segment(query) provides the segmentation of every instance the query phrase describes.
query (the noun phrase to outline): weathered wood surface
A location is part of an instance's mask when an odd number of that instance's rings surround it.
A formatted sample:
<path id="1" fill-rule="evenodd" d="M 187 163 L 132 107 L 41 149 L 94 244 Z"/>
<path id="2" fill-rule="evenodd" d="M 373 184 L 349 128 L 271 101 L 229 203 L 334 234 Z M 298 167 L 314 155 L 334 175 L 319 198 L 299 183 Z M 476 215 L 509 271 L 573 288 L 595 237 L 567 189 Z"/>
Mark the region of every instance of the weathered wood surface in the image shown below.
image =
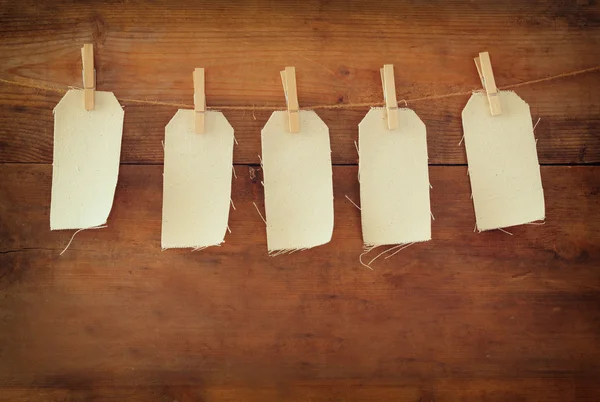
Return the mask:
<path id="1" fill-rule="evenodd" d="M 441 402 L 464 401 L 551 401 L 560 402 L 577 400 L 593 402 L 597 401 L 594 392 L 587 387 L 585 382 L 562 378 L 547 379 L 535 378 L 502 380 L 492 379 L 457 378 L 451 380 L 442 378 L 414 378 L 410 379 L 398 379 L 394 381 L 333 379 L 302 380 L 278 385 L 265 386 L 261 385 L 216 386 L 207 388 L 200 385 L 190 386 L 171 383 L 165 386 L 124 387 L 110 388 L 99 386 L 91 388 L 72 387 L 66 388 L 16 388 L 6 389 L 0 399 L 15 402 L 46 401 L 58 402 L 71 401 L 131 401 L 135 402 L 160 401 L 221 401 L 234 402 L 295 401 L 327 402 L 332 401 L 432 401 Z"/>
<path id="2" fill-rule="evenodd" d="M 513 236 L 498 231 L 473 233 L 474 219 L 465 167 L 431 167 L 434 242 L 413 245 L 391 259 L 374 261 L 372 271 L 360 265 L 361 242 L 359 213 L 344 196 L 358 200 L 357 167 L 335 167 L 334 172 L 336 226 L 331 244 L 278 258 L 267 257 L 264 226 L 252 203 L 262 206 L 260 175 L 253 181 L 240 165 L 232 188 L 237 209 L 231 212 L 231 231 L 223 246 L 203 252 L 160 250 L 162 166 L 123 166 L 108 229 L 80 232 L 64 255 L 59 255 L 73 231 L 48 232 L 51 167 L 46 165 L 7 165 L 1 167 L 0 206 L 2 210 L 0 266 L 3 270 L 0 285 L 0 383 L 14 395 L 32 396 L 27 387 L 58 388 L 47 395 L 63 395 L 61 389 L 77 389 L 76 395 L 110 394 L 104 387 L 123 388 L 114 395 L 137 394 L 132 385 L 140 388 L 140 401 L 159 385 L 159 395 L 213 395 L 209 399 L 239 399 L 324 400 L 337 394 L 341 400 L 388 399 L 483 400 L 487 394 L 498 400 L 538 400 L 543 396 L 573 400 L 575 393 L 599 396 L 600 324 L 600 245 L 600 167 L 543 167 L 548 219 L 543 226 L 527 225 L 511 229 Z"/>
<path id="3" fill-rule="evenodd" d="M 427 125 L 430 160 L 432 164 L 465 164 L 464 148 L 458 146 L 462 133 L 460 115 L 469 95 L 410 102 L 414 99 L 479 89 L 481 85 L 472 59 L 483 49 L 490 52 L 498 87 L 505 86 L 600 66 L 600 8 L 596 2 L 553 1 L 537 3 L 514 1 L 475 3 L 437 1 L 397 2 L 375 5 L 369 2 L 319 1 L 249 3 L 244 1 L 210 5 L 199 3 L 155 2 L 151 4 L 128 2 L 102 5 L 66 2 L 2 1 L 0 23 L 0 79 L 63 89 L 82 85 L 80 47 L 83 42 L 94 42 L 98 89 L 113 91 L 126 107 L 122 162 L 162 164 L 161 142 L 165 126 L 175 112 L 177 107 L 135 105 L 124 100 L 131 99 L 193 104 L 192 70 L 200 66 L 206 69 L 207 106 L 285 106 L 279 71 L 283 66 L 296 65 L 300 106 L 370 103 L 383 102 L 379 68 L 385 63 L 395 64 L 398 99 L 406 99 Z M 531 105 L 533 119 L 542 118 L 536 130 L 540 160 L 543 164 L 600 162 L 600 71 L 517 88 L 518 94 Z M 52 110 L 61 96 L 55 93 L 0 83 L 0 162 L 52 163 Z M 368 108 L 317 111 L 330 127 L 334 164 L 355 163 L 357 126 Z M 270 111 L 225 111 L 240 141 L 234 155 L 236 163 L 257 163 L 260 146 L 260 131 Z"/>
<path id="4" fill-rule="evenodd" d="M 436 165 L 466 164 L 460 115 L 471 90 L 481 87 L 472 58 L 485 49 L 491 54 L 497 84 L 501 88 L 600 66 L 600 6 L 595 1 L 502 2 L 414 1 L 382 2 L 314 1 L 290 2 L 112 2 L 107 4 L 59 1 L 45 2 L 0 0 L 0 299 L 0 400 L 261 401 L 401 400 L 416 401 L 599 401 L 600 393 L 600 168 L 596 166 L 546 166 L 541 169 L 547 207 L 546 225 L 511 228 L 512 236 L 501 232 L 473 233 L 475 223 L 466 166 L 432 166 L 433 241 L 412 246 L 392 258 L 375 260 L 372 271 L 360 265 L 361 242 L 359 213 L 344 196 L 359 200 L 356 166 L 334 166 L 335 226 L 332 243 L 313 250 L 275 258 L 267 258 L 264 225 L 251 202 L 263 207 L 260 177 L 249 179 L 260 152 L 260 130 L 273 109 L 285 105 L 278 71 L 286 65 L 296 65 L 300 106 L 342 105 L 344 109 L 316 109 L 330 128 L 333 162 L 337 165 L 356 165 L 357 125 L 369 107 L 345 107 L 382 102 L 379 68 L 385 63 L 395 63 L 397 92 L 427 125 L 430 163 Z M 252 106 L 247 110 L 223 109 L 236 131 L 234 203 L 225 245 L 196 253 L 180 250 L 160 251 L 163 129 L 178 107 L 140 104 L 136 100 L 192 105 L 192 70 L 204 66 L 208 106 Z M 60 256 L 73 231 L 49 232 L 53 109 L 68 86 L 81 86 L 80 45 L 94 42 L 99 90 L 114 91 L 126 109 L 122 153 L 123 165 L 108 228 L 80 232 L 67 252 Z M 596 70 L 514 88 L 531 105 L 541 164 L 587 165 L 600 163 L 600 72 Z"/>

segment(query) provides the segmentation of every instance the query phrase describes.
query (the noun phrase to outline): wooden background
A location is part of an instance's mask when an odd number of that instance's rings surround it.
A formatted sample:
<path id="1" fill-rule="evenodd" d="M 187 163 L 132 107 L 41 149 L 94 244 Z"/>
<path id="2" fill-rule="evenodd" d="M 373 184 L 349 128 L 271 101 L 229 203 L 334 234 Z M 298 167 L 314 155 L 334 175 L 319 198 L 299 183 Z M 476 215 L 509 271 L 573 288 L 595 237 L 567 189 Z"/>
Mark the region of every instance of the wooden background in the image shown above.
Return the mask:
<path id="1" fill-rule="evenodd" d="M 0 0 L 0 401 L 272 401 L 557 401 L 600 401 L 600 7 L 598 1 L 405 1 L 387 2 L 309 1 L 229 2 L 113 1 L 106 4 L 68 1 Z M 382 102 L 379 68 L 385 63 L 395 64 L 398 99 L 405 99 L 427 125 L 432 189 L 433 241 L 412 246 L 391 259 L 375 261 L 373 272 L 358 264 L 362 248 L 359 213 L 345 198 L 359 199 L 355 148 L 357 125 L 369 108 L 350 105 Z M 285 104 L 278 71 L 286 65 L 296 66 L 301 107 L 343 104 L 344 109 L 316 109 L 331 129 L 336 223 L 331 244 L 286 256 L 267 258 L 264 226 L 252 203 L 264 205 L 259 164 L 260 130 L 271 112 L 250 107 L 281 108 Z M 547 209 L 546 225 L 512 227 L 513 237 L 499 231 L 473 233 L 475 222 L 466 167 L 460 115 L 471 90 L 481 87 L 472 58 L 485 49 L 491 53 L 497 83 L 501 88 L 526 82 L 514 90 L 530 104 L 536 131 Z M 234 203 L 225 245 L 200 252 L 160 250 L 163 128 L 176 111 L 176 106 L 139 104 L 131 99 L 192 105 L 192 70 L 205 66 L 208 106 L 248 106 L 246 110 L 223 109 L 236 131 Z M 114 91 L 126 109 L 121 172 L 107 229 L 80 232 L 67 252 L 60 256 L 73 231 L 49 232 L 53 123 L 52 110 L 68 86 L 81 86 L 80 46 L 87 41 L 95 44 L 98 90 Z"/>

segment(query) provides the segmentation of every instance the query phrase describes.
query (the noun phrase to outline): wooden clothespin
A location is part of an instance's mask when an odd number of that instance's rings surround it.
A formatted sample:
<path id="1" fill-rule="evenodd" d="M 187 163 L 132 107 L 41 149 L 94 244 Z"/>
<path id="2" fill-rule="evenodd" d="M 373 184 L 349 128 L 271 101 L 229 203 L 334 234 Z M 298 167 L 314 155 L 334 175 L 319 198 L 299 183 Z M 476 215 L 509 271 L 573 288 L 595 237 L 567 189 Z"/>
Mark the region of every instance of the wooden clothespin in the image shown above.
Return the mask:
<path id="1" fill-rule="evenodd" d="M 502 113 L 498 90 L 496 86 L 492 68 L 490 58 L 488 52 L 481 52 L 474 60 L 483 86 L 486 91 L 492 116 L 501 115 Z"/>
<path id="2" fill-rule="evenodd" d="M 386 112 L 388 127 L 390 130 L 398 128 L 398 109 L 395 85 L 394 72 L 393 65 L 389 64 L 385 64 L 380 70 L 383 89 Z"/>
<path id="3" fill-rule="evenodd" d="M 300 125 L 299 106 L 297 94 L 295 67 L 285 67 L 285 70 L 280 72 L 285 95 L 286 99 L 290 133 L 296 133 L 300 132 Z"/>
<path id="4" fill-rule="evenodd" d="M 195 132 L 198 134 L 204 134 L 205 118 L 205 111 L 206 107 L 205 96 L 205 79 L 204 68 L 195 68 L 193 75 L 194 87 L 194 100 L 195 122 Z"/>
<path id="5" fill-rule="evenodd" d="M 95 99 L 96 75 L 94 65 L 94 61 L 93 44 L 84 44 L 81 50 L 82 58 L 82 70 L 84 93 L 84 105 L 86 110 L 90 111 L 94 109 Z"/>

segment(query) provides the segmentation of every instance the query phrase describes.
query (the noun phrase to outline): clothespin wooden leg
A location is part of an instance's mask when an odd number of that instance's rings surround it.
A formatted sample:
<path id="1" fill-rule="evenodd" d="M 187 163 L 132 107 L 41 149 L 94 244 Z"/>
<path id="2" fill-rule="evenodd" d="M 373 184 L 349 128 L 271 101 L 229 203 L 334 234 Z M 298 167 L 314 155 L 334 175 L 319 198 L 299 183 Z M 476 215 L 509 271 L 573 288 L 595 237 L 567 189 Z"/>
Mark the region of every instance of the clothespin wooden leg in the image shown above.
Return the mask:
<path id="1" fill-rule="evenodd" d="M 83 72 L 82 70 L 84 93 L 84 105 L 86 110 L 89 111 L 93 110 L 95 105 L 95 94 L 96 80 L 94 64 L 93 44 L 84 44 L 81 50 L 82 56 Z"/>
<path id="2" fill-rule="evenodd" d="M 205 98 L 205 76 L 203 68 L 196 68 L 193 73 L 194 89 L 194 100 L 195 122 L 195 132 L 198 134 L 203 134 L 205 126 L 205 111 L 206 107 Z"/>
<path id="3" fill-rule="evenodd" d="M 381 75 L 384 97 L 387 119 L 388 127 L 390 130 L 398 128 L 399 125 L 398 120 L 398 108 L 396 95 L 393 65 L 387 63 L 380 71 Z"/>
<path id="4" fill-rule="evenodd" d="M 281 77 L 287 104 L 287 111 L 289 122 L 289 127 L 290 133 L 296 133 L 300 132 L 300 125 L 299 106 L 297 94 L 295 67 L 286 67 L 284 71 L 281 71 Z"/>
<path id="5" fill-rule="evenodd" d="M 474 60 L 483 86 L 486 92 L 492 116 L 494 116 L 502 114 L 499 96 L 499 92 L 496 86 L 490 59 L 488 52 L 481 52 Z"/>

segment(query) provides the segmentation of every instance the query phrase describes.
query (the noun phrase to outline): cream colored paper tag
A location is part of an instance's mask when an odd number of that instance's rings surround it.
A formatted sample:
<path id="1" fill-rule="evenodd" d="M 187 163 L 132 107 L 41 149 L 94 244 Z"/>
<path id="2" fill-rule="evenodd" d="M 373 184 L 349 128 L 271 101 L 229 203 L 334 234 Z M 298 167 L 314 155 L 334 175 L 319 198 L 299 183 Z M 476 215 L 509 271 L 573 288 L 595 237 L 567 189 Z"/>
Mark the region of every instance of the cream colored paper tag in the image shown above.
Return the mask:
<path id="1" fill-rule="evenodd" d="M 500 90 L 499 94 L 502 111 L 502 115 L 492 116 L 490 112 L 486 94 L 482 92 L 474 93 L 463 110 L 462 117 L 470 180 L 478 230 L 482 231 L 524 224 L 545 218 L 545 208 L 543 191 L 531 116 L 529 106 L 515 92 Z"/>
<path id="2" fill-rule="evenodd" d="M 163 208 L 161 248 L 201 248 L 220 245 L 223 241 L 227 229 L 231 197 L 232 168 L 233 158 L 234 130 L 221 112 L 211 111 L 205 112 L 205 131 L 201 135 L 195 132 L 195 111 L 180 109 L 165 128 L 165 148 L 163 186 Z"/>
<path id="3" fill-rule="evenodd" d="M 331 153 L 328 127 L 314 111 L 299 111 L 301 132 L 297 133 L 288 133 L 287 112 L 275 111 L 262 130 L 262 163 L 264 174 L 264 184 L 268 251 L 308 249 L 331 241 L 334 220 Z"/>
<path id="4" fill-rule="evenodd" d="M 95 91 L 95 107 L 91 112 L 84 109 L 84 92 L 80 90 L 69 90 L 54 109 L 54 145 L 50 224 L 50 230 L 90 228 L 105 224 L 111 210 L 118 176 L 124 115 L 123 110 L 112 92 Z"/>
<path id="5" fill-rule="evenodd" d="M 415 112 L 409 109 L 397 109 L 399 128 L 392 130 L 388 129 L 385 119 L 385 108 L 372 108 L 359 125 L 359 168 L 361 215 L 363 239 L 366 246 L 402 244 L 431 240 L 430 183 L 429 185 L 426 128 Z"/>

